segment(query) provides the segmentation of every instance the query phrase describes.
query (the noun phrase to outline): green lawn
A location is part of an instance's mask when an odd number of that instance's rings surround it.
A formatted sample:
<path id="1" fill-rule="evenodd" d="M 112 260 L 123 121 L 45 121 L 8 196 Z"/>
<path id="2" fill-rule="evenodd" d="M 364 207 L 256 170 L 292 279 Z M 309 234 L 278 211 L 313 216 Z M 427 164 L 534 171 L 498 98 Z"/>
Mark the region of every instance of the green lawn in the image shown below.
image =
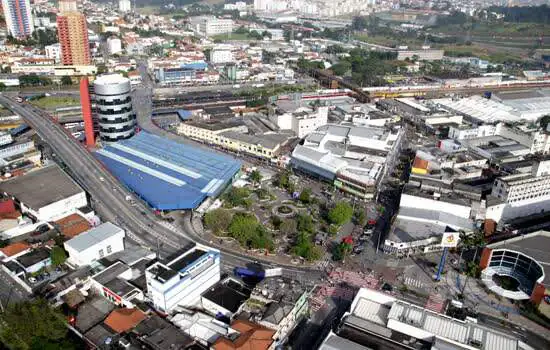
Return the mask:
<path id="1" fill-rule="evenodd" d="M 54 109 L 59 107 L 74 106 L 80 104 L 80 99 L 76 97 L 68 96 L 46 96 L 48 97 L 43 97 L 39 99 L 30 101 L 30 103 L 40 108 L 45 109 Z"/>

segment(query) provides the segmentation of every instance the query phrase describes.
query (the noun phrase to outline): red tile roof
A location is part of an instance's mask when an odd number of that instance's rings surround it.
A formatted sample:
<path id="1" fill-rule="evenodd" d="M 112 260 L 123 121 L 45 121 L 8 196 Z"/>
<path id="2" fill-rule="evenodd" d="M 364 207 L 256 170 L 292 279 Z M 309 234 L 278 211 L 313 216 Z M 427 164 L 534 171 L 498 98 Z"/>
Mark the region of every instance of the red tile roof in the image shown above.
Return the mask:
<path id="1" fill-rule="evenodd" d="M 136 308 L 129 309 L 127 308 L 120 308 L 122 309 L 117 309 L 111 312 L 107 318 L 105 319 L 104 324 L 106 325 L 114 331 L 118 333 L 126 332 L 132 329 L 138 325 L 142 321 L 146 318 L 146 315 L 140 310 Z"/>
<path id="2" fill-rule="evenodd" d="M 235 320 L 231 325 L 231 327 L 240 333 L 239 337 L 232 341 L 226 338 L 220 338 L 213 344 L 212 348 L 215 350 L 267 350 L 273 342 L 272 338 L 276 332 L 273 330 L 252 322 L 241 320 Z"/>
<path id="3" fill-rule="evenodd" d="M 25 242 L 17 242 L 9 245 L 0 249 L 0 250 L 5 256 L 10 257 L 22 252 L 30 248 L 30 245 Z"/>
<path id="4" fill-rule="evenodd" d="M 87 220 L 78 214 L 72 214 L 68 216 L 58 220 L 55 222 L 58 226 L 59 232 L 68 238 L 72 238 L 78 235 L 83 232 L 90 230 L 91 226 Z"/>
<path id="5" fill-rule="evenodd" d="M 416 157 L 415 158 L 412 166 L 415 168 L 422 169 L 428 169 L 429 162 L 420 158 Z"/>

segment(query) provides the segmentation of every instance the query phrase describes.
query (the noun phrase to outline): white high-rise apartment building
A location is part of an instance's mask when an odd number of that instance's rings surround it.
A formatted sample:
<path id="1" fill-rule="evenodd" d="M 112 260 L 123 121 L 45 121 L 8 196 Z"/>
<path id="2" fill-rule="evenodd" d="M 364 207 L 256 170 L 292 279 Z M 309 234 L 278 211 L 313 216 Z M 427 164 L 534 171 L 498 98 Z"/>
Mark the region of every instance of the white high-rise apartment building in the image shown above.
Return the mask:
<path id="1" fill-rule="evenodd" d="M 118 4 L 120 13 L 121 12 L 124 13 L 130 12 L 132 8 L 131 7 L 131 1 L 129 0 L 119 0 Z"/>
<path id="2" fill-rule="evenodd" d="M 2 6 L 7 29 L 10 35 L 16 38 L 24 38 L 29 36 L 33 33 L 34 29 L 33 17 L 32 17 L 30 1 L 28 0 L 2 0 Z"/>

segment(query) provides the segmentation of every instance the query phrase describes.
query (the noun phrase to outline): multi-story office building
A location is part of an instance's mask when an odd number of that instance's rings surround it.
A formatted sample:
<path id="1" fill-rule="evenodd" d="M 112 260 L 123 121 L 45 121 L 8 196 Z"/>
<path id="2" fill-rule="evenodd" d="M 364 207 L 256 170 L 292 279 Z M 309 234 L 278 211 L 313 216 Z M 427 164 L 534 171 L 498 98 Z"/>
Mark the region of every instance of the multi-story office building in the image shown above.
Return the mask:
<path id="1" fill-rule="evenodd" d="M 94 83 L 94 87 L 96 112 L 100 130 L 100 137 L 102 141 L 111 142 L 132 137 L 135 133 L 136 117 L 132 107 L 131 95 L 131 84 L 129 79 L 124 77 L 120 74 L 105 74 L 97 77 Z"/>
<path id="2" fill-rule="evenodd" d="M 147 268 L 146 273 L 147 291 L 149 296 L 152 300 L 155 307 L 159 310 L 167 313 L 172 310 L 177 306 L 192 306 L 199 303 L 201 294 L 208 290 L 220 280 L 220 252 L 215 249 L 200 245 L 196 245 L 171 261 L 165 264 L 158 262 Z"/>
<path id="3" fill-rule="evenodd" d="M 34 30 L 33 20 L 32 18 L 30 2 L 29 0 L 2 0 L 2 5 L 7 29 L 10 35 L 16 38 L 24 38 L 31 35 Z"/>
<path id="4" fill-rule="evenodd" d="M 191 29 L 205 36 L 211 36 L 219 34 L 230 33 L 233 31 L 233 19 L 225 19 L 219 18 L 212 16 L 198 16 L 196 17 L 190 17 L 190 25 Z"/>
<path id="5" fill-rule="evenodd" d="M 506 176 L 496 179 L 493 185 L 491 195 L 487 201 L 487 211 L 486 218 L 497 222 L 504 220 L 541 213 L 550 210 L 550 160 L 538 161 L 533 165 L 531 173 L 519 173 Z"/>
<path id="6" fill-rule="evenodd" d="M 58 36 L 61 47 L 61 60 L 64 65 L 89 65 L 91 60 L 89 46 L 87 25 L 85 16 L 81 13 L 72 11 L 70 12 L 62 12 L 57 17 Z M 64 2 L 60 2 L 60 4 L 64 4 Z"/>

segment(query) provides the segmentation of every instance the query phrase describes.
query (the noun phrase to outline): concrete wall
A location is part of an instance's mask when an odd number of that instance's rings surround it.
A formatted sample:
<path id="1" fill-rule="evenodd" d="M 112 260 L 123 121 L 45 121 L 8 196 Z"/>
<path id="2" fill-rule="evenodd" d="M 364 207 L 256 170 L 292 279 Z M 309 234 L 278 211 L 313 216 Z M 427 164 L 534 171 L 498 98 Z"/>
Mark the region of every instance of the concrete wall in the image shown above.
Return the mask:
<path id="1" fill-rule="evenodd" d="M 472 207 L 463 205 L 450 203 L 438 200 L 427 198 L 406 194 L 402 194 L 401 199 L 400 206 L 405 207 L 420 208 L 428 210 L 439 211 L 455 215 L 466 219 L 470 218 L 471 208 Z"/>

